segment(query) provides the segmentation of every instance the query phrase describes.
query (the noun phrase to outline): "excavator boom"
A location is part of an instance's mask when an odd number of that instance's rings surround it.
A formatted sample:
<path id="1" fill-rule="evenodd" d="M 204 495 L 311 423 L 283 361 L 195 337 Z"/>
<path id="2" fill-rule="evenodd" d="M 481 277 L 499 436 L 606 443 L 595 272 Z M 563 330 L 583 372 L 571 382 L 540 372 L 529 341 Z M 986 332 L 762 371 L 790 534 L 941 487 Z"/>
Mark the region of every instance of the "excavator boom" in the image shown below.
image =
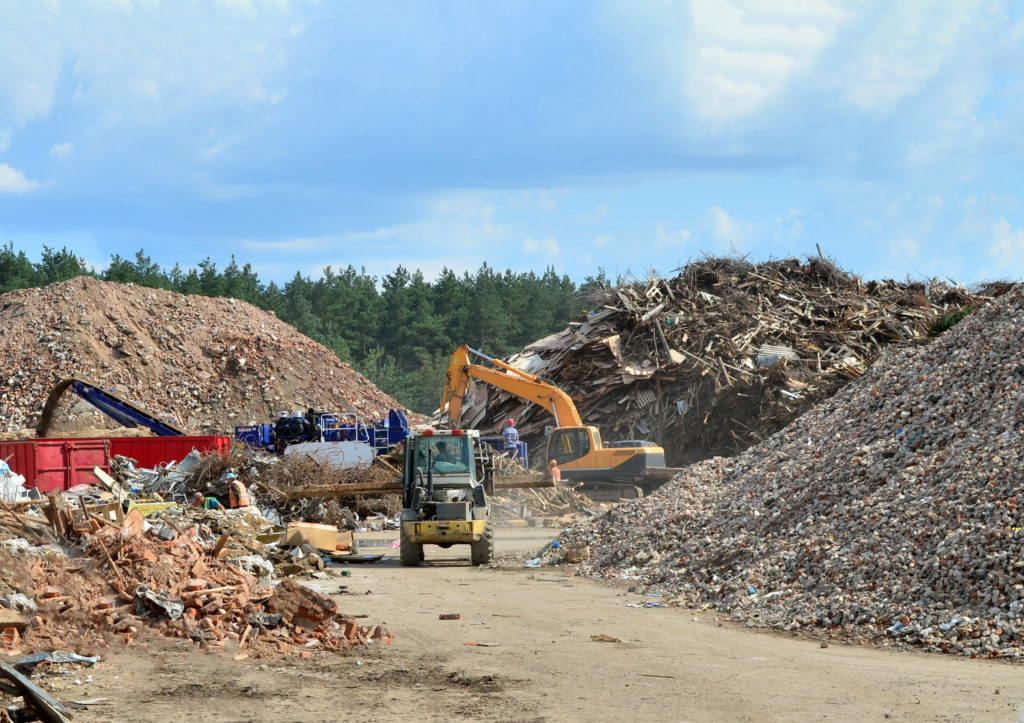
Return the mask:
<path id="1" fill-rule="evenodd" d="M 664 449 L 651 443 L 639 442 L 604 447 L 598 427 L 584 425 L 570 396 L 556 386 L 506 363 L 463 345 L 456 350 L 451 359 L 446 384 L 441 401 L 441 412 L 447 406 L 449 419 L 454 426 L 459 427 L 464 398 L 471 379 L 477 379 L 541 406 L 554 416 L 555 425 L 546 439 L 545 459 L 554 460 L 559 467 L 563 479 L 607 486 L 615 495 L 626 489 L 635 491 L 634 481 L 650 487 L 660 484 L 679 471 L 664 466 Z M 472 363 L 471 355 L 484 360 L 489 366 Z"/>
<path id="2" fill-rule="evenodd" d="M 456 351 L 451 359 L 441 403 L 442 412 L 448 404 L 449 417 L 454 425 L 458 425 L 464 396 L 472 378 L 478 379 L 543 407 L 553 415 L 558 427 L 583 425 L 577 409 L 568 394 L 550 383 L 462 344 Z M 492 364 L 498 369 L 471 363 L 471 354 Z"/>

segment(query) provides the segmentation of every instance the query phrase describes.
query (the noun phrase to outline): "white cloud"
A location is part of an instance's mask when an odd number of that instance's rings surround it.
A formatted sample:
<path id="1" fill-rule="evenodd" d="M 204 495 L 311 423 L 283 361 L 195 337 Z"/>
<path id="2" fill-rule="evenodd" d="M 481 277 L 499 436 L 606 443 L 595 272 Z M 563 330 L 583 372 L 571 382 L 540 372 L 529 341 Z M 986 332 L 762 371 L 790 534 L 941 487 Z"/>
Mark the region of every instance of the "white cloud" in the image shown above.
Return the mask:
<path id="1" fill-rule="evenodd" d="M 1024 228 L 1013 228 L 1007 219 L 1002 217 L 991 227 L 991 241 L 989 247 L 989 254 L 994 260 L 998 275 L 1003 278 L 1010 274 L 1016 277 L 1020 277 L 1024 271 Z"/>
<path id="2" fill-rule="evenodd" d="M 664 226 L 658 225 L 655 230 L 654 245 L 659 248 L 670 247 L 678 247 L 680 250 L 686 246 L 687 242 L 692 237 L 692 232 L 688 229 L 681 229 L 677 231 L 666 230 Z"/>
<path id="3" fill-rule="evenodd" d="M 293 17 L 302 13 L 285 3 L 203 3 L 182 7 L 175 3 L 38 3 L 7 4 L 0 13 L 0 79 L 0 118 L 18 127 L 32 120 L 47 117 L 63 99 L 58 95 L 63 86 L 70 88 L 72 102 L 92 112 L 106 124 L 169 124 L 201 107 L 229 107 L 277 104 L 285 95 L 284 81 L 289 45 L 297 42 Z"/>
<path id="4" fill-rule="evenodd" d="M 705 215 L 705 223 L 713 239 L 723 244 L 741 246 L 751 239 L 755 227 L 749 222 L 736 219 L 731 216 L 720 206 L 710 207 Z"/>
<path id="5" fill-rule="evenodd" d="M 579 223 L 584 224 L 595 224 L 607 218 L 609 211 L 609 207 L 604 204 L 597 204 L 592 211 L 581 212 L 575 215 L 574 220 Z"/>
<path id="6" fill-rule="evenodd" d="M 39 183 L 26 178 L 23 173 L 5 164 L 0 164 L 0 193 L 5 193 L 18 194 L 32 191 L 40 187 Z"/>
<path id="7" fill-rule="evenodd" d="M 8 127 L 6 128 L 0 128 L 0 154 L 6 152 L 10 146 L 13 134 L 13 130 Z"/>
<path id="8" fill-rule="evenodd" d="M 901 267 L 906 268 L 917 261 L 919 257 L 920 248 L 920 244 L 917 240 L 906 237 L 891 240 L 888 245 L 888 254 L 891 260 L 898 263 Z"/>
<path id="9" fill-rule="evenodd" d="M 316 249 L 338 241 L 334 238 L 323 237 L 321 238 L 295 238 L 269 241 L 243 240 L 237 243 L 243 248 L 254 251 L 295 251 Z"/>
<path id="10" fill-rule="evenodd" d="M 73 147 L 70 142 L 62 142 L 52 145 L 49 151 L 52 156 L 59 158 L 66 158 L 71 154 Z"/>
<path id="11" fill-rule="evenodd" d="M 513 227 L 495 222 L 496 210 L 485 193 L 466 191 L 446 194 L 432 199 L 424 204 L 420 220 L 367 230 L 346 232 L 323 237 L 262 240 L 244 240 L 239 242 L 242 247 L 253 251 L 276 250 L 322 250 L 326 252 L 338 248 L 362 247 L 368 242 L 397 249 L 413 258 L 427 258 L 464 252 L 468 249 L 500 248 L 513 240 Z M 422 266 L 421 261 L 415 261 L 415 266 Z"/>
<path id="12" fill-rule="evenodd" d="M 771 230 L 771 240 L 773 252 L 778 253 L 782 252 L 795 253 L 797 242 L 803 238 L 804 232 L 804 219 L 805 213 L 799 209 L 791 209 L 786 215 L 775 219 L 774 226 Z"/>
<path id="13" fill-rule="evenodd" d="M 594 245 L 598 247 L 602 247 L 610 245 L 614 240 L 614 236 L 610 234 L 599 234 L 594 239 Z"/>
<path id="14" fill-rule="evenodd" d="M 871 25 L 862 27 L 858 39 L 833 76 L 832 85 L 842 102 L 864 112 L 882 114 L 892 112 L 901 101 L 919 93 L 952 63 L 960 63 L 963 59 L 957 51 L 963 41 L 972 34 L 980 6 L 976 1 L 962 0 L 946 3 L 936 3 L 926 0 L 906 0 L 887 5 L 879 12 L 870 13 Z"/>
<path id="15" fill-rule="evenodd" d="M 540 192 L 538 202 L 541 210 L 547 213 L 555 211 L 558 207 L 557 201 L 554 199 L 549 191 L 544 190 Z"/>
<path id="16" fill-rule="evenodd" d="M 552 237 L 540 240 L 528 237 L 523 242 L 523 249 L 526 253 L 542 255 L 548 259 L 551 260 L 560 256 L 561 250 L 558 241 Z"/>
<path id="17" fill-rule="evenodd" d="M 823 50 L 827 48 L 847 13 L 822 0 L 808 0 L 804 2 L 760 2 L 756 0 L 695 0 L 692 4 L 692 38 L 688 39 L 691 50 L 687 59 L 686 95 L 701 119 L 727 121 L 746 116 L 756 111 L 777 96 L 803 71 L 812 65 Z"/>

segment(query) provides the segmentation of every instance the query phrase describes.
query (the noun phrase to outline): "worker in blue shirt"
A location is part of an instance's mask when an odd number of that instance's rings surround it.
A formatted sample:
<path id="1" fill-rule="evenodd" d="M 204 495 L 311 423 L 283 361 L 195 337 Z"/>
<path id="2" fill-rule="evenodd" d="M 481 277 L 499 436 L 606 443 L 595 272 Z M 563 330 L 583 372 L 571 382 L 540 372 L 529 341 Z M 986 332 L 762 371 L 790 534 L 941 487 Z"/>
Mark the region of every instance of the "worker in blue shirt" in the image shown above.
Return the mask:
<path id="1" fill-rule="evenodd" d="M 519 437 L 518 432 L 514 425 L 514 419 L 508 417 L 505 428 L 502 432 L 503 447 L 505 452 L 510 454 L 513 460 L 517 458 L 518 452 L 518 445 Z"/>
<path id="2" fill-rule="evenodd" d="M 193 507 L 207 509 L 223 509 L 223 506 L 216 497 L 210 496 L 205 496 L 200 492 L 196 492 L 191 503 Z"/>

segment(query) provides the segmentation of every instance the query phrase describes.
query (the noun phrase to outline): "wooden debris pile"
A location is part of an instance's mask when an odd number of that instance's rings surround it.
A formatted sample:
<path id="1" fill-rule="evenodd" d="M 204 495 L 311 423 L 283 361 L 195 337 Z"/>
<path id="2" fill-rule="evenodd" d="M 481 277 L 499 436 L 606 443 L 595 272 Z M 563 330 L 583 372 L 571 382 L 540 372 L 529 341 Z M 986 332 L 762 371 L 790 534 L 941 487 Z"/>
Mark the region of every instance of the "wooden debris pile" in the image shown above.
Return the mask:
<path id="1" fill-rule="evenodd" d="M 782 427 L 862 373 L 888 348 L 923 341 L 947 314 L 968 313 L 989 298 L 937 280 L 927 283 L 865 282 L 819 257 L 806 260 L 789 259 L 756 264 L 728 258 L 707 258 L 680 269 L 678 276 L 597 291 L 593 308 L 565 330 L 538 341 L 508 361 L 557 385 L 573 397 L 585 423 L 600 425 L 606 440 L 647 439 L 664 445 L 669 466 L 719 455 L 734 455 Z M 486 430 L 491 421 L 514 417 L 521 436 L 537 443 L 552 418 L 545 411 L 503 392 L 480 385 L 464 407 L 463 424 Z"/>
<path id="2" fill-rule="evenodd" d="M 177 425 L 199 434 L 223 434 L 236 426 L 274 418 L 279 411 L 293 409 L 355 409 L 363 418 L 376 419 L 401 406 L 329 350 L 263 310 L 234 299 L 175 294 L 167 291 L 80 277 L 42 288 L 16 290 L 0 296 L 0 363 L 6 384 L 0 385 L 0 434 L 18 435 L 22 429 L 35 427 L 48 394 L 60 381 L 74 377 L 99 381 L 144 408 L 174 419 Z M 63 436 L 87 428 L 110 430 L 114 422 L 73 395 L 65 395 L 55 414 L 52 436 Z"/>
<path id="3" fill-rule="evenodd" d="M 88 654 L 114 644 L 128 644 L 148 634 L 189 639 L 211 649 L 225 649 L 242 656 L 263 657 L 296 654 L 306 657 L 314 650 L 339 651 L 374 637 L 380 640 L 390 637 L 383 628 L 362 628 L 354 619 L 340 614 L 334 602 L 287 579 L 274 590 L 245 569 L 244 563 L 227 558 L 230 533 L 215 535 L 203 524 L 192 524 L 186 516 L 149 527 L 137 509 L 115 521 L 69 505 L 62 494 L 51 494 L 45 505 L 46 519 L 5 507 L 0 518 L 0 605 L 16 599 L 24 610 L 5 609 L 2 646 L 9 650 L 69 649 Z M 48 540 L 58 544 L 41 547 Z"/>
<path id="4" fill-rule="evenodd" d="M 521 526 L 564 527 L 582 515 L 590 516 L 594 514 L 598 506 L 592 499 L 578 492 L 573 485 L 559 483 L 553 487 L 538 489 L 505 490 L 490 499 L 492 510 L 492 518 L 498 526 Z"/>
<path id="5" fill-rule="evenodd" d="M 333 489 L 358 483 L 381 486 L 388 482 L 400 480 L 400 470 L 380 456 L 367 468 L 337 468 L 323 463 L 307 455 L 272 456 L 245 448 L 234 448 L 225 455 L 212 453 L 201 456 L 172 488 L 165 484 L 154 491 L 186 503 L 197 492 L 217 497 L 225 505 L 228 500 L 228 483 L 225 476 L 229 470 L 234 471 L 246 485 L 257 505 L 264 510 L 273 509 L 282 522 L 297 520 L 322 522 L 344 526 L 354 519 L 353 514 L 366 518 L 381 512 L 391 518 L 401 509 L 397 495 L 346 498 L 342 501 L 315 496 L 315 488 Z M 131 485 L 135 471 L 119 464 L 113 471 L 124 485 Z M 306 492 L 305 496 L 295 495 L 296 491 Z"/>

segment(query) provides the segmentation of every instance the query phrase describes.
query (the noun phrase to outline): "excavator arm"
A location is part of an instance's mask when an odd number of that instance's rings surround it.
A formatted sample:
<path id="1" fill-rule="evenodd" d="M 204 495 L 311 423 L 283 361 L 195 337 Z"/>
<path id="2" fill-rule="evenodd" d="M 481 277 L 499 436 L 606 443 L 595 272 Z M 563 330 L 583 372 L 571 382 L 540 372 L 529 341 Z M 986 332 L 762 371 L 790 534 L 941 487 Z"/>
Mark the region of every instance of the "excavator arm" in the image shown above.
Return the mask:
<path id="1" fill-rule="evenodd" d="M 457 426 L 461 415 L 463 400 L 471 379 L 475 378 L 541 406 L 552 414 L 558 427 L 574 427 L 583 425 L 577 409 L 568 394 L 551 384 L 463 344 L 456 350 L 451 359 L 447 376 L 447 381 L 441 400 L 441 411 L 447 404 L 450 421 Z M 479 357 L 498 369 L 472 363 L 470 354 Z"/>

